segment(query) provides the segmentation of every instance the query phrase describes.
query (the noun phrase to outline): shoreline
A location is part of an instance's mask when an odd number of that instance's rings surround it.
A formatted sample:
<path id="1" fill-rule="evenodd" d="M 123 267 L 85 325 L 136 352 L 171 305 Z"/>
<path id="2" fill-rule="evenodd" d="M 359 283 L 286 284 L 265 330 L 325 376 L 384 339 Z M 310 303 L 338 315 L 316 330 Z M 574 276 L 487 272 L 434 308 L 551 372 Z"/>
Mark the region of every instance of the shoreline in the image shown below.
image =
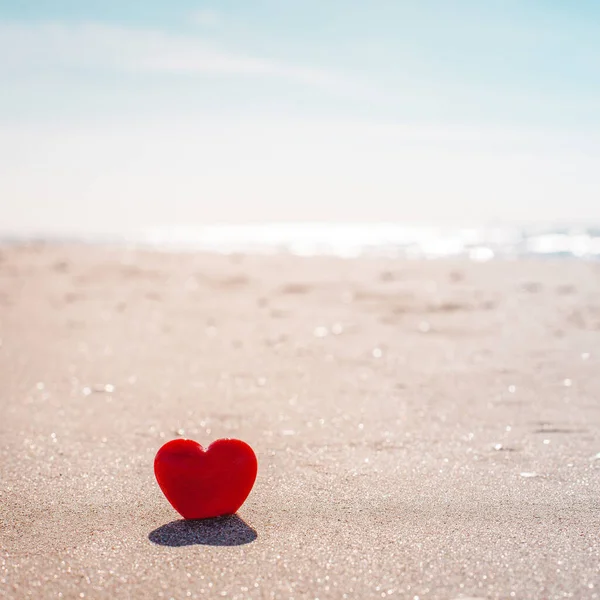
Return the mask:
<path id="1" fill-rule="evenodd" d="M 46 244 L 58 246 L 77 245 L 166 252 L 264 255 L 280 255 L 323 257 L 394 259 L 468 259 L 478 262 L 486 262 L 495 258 L 520 259 L 531 257 L 541 257 L 545 259 L 570 258 L 581 260 L 600 260 L 600 227 L 592 223 L 522 223 L 461 226 L 456 224 L 434 225 L 430 224 L 315 222 L 288 223 L 258 222 L 244 224 L 220 223 L 189 227 L 171 226 L 137 228 L 110 234 L 88 229 L 87 233 L 63 231 L 45 232 L 32 230 L 16 233 L 0 232 L 0 245 Z"/>

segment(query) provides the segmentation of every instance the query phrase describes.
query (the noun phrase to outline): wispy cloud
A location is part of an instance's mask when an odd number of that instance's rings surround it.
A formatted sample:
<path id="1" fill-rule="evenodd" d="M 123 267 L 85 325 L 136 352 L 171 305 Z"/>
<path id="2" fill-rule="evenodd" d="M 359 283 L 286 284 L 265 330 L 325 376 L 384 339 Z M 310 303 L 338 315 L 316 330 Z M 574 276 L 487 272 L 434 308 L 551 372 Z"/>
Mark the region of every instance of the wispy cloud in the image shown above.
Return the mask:
<path id="1" fill-rule="evenodd" d="M 29 23 L 10 21 L 0 21 L 0 72 L 11 72 L 19 74 L 43 71 L 77 69 L 134 71 L 152 73 L 175 73 L 191 75 L 216 74 L 280 78 L 309 85 L 328 87 L 342 84 L 342 79 L 329 71 L 322 69 L 290 64 L 270 59 L 243 55 L 219 48 L 198 36 L 171 33 L 159 30 L 134 28 L 94 22 L 81 22 L 75 23 L 51 22 Z"/>
<path id="2" fill-rule="evenodd" d="M 221 23 L 221 17 L 219 13 L 215 10 L 209 9 L 201 9 L 195 11 L 190 14 L 190 19 L 194 24 L 205 27 L 215 27 Z"/>

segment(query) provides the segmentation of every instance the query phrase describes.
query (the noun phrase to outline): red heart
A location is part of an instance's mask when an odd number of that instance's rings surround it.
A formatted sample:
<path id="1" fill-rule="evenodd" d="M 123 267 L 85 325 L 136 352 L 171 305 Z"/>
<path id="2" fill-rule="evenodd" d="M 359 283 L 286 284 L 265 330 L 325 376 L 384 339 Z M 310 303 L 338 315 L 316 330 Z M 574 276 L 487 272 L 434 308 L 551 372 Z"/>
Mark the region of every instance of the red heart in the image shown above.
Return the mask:
<path id="1" fill-rule="evenodd" d="M 173 507 L 186 519 L 202 519 L 235 513 L 242 505 L 251 491 L 257 475 L 257 460 L 254 452 L 250 446 L 242 441 L 234 439 L 221 439 L 214 442 L 205 450 L 198 442 L 186 439 L 177 439 L 166 443 L 157 452 L 154 463 L 155 476 L 162 491 Z"/>

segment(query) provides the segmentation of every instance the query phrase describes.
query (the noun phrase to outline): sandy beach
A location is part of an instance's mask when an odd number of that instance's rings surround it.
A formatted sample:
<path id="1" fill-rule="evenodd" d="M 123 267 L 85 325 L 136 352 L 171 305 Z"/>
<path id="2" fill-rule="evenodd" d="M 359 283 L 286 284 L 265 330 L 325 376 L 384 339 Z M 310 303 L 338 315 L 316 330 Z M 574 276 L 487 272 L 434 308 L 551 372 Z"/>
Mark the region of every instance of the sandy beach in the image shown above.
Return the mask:
<path id="1" fill-rule="evenodd" d="M 597 598 L 600 594 L 600 267 L 592 262 L 527 260 L 472 263 L 465 260 L 418 261 L 171 254 L 103 247 L 30 245 L 0 248 L 0 553 L 0 598 L 315 598 L 504 599 Z M 260 466 L 256 486 L 237 516 L 204 522 L 183 522 L 158 489 L 151 466 L 158 447 L 175 437 L 189 437 L 205 445 L 221 437 L 241 438 L 255 449 Z"/>

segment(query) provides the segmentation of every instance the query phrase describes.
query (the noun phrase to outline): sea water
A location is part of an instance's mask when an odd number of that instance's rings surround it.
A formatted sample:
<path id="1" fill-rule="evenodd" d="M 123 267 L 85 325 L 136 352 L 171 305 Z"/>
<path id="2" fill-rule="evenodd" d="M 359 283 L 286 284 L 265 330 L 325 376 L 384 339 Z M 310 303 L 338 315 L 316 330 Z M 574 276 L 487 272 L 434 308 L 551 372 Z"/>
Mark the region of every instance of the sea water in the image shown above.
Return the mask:
<path id="1" fill-rule="evenodd" d="M 199 226 L 167 226 L 140 229 L 117 235 L 90 234 L 80 235 L 67 232 L 60 234 L 29 233 L 25 235 L 3 235 L 4 243 L 28 241 L 106 243 L 165 250 L 268 254 L 287 253 L 302 256 L 323 256 L 354 257 L 362 256 L 416 258 L 466 257 L 476 261 L 487 261 L 495 258 L 548 257 L 600 258 L 600 227 L 581 226 L 573 227 L 547 225 L 460 227 L 424 226 L 390 223 L 288 223 L 218 224 Z"/>

